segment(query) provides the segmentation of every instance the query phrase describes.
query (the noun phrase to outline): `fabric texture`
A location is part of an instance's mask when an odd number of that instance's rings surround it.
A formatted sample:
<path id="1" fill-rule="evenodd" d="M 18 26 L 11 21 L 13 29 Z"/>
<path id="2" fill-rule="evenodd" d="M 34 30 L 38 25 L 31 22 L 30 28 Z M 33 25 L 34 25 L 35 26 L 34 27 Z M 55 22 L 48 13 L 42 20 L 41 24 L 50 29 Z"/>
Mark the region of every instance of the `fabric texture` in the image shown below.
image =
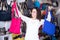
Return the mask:
<path id="1" fill-rule="evenodd" d="M 55 25 L 46 20 L 45 20 L 42 31 L 47 34 L 50 35 L 54 35 L 55 31 Z"/>

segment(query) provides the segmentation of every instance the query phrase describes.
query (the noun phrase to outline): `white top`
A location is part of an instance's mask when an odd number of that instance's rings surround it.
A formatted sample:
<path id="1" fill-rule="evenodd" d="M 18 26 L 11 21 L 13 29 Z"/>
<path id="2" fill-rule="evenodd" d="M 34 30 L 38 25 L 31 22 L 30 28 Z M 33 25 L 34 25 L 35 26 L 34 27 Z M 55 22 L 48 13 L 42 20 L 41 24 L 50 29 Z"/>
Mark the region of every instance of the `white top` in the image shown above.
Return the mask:
<path id="1" fill-rule="evenodd" d="M 43 19 L 40 21 L 37 19 L 33 20 L 33 19 L 27 17 L 20 14 L 18 15 L 20 16 L 22 20 L 26 22 L 27 30 L 26 28 L 26 33 L 25 40 L 39 40 L 38 34 L 38 30 L 40 26 L 44 24 L 44 20 Z M 51 19 L 50 11 L 49 13 L 47 19 L 49 22 Z"/>

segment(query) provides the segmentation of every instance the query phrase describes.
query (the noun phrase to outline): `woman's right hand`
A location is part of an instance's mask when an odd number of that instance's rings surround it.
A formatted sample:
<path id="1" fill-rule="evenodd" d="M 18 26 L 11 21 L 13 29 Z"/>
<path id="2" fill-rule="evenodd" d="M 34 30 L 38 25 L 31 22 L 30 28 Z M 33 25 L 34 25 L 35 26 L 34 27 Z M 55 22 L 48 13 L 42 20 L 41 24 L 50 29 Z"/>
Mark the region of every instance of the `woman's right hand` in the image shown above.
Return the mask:
<path id="1" fill-rule="evenodd" d="M 19 16 L 20 18 L 22 14 L 21 10 L 20 12 L 17 5 L 16 2 L 14 6 L 16 7 L 14 8 L 16 12 Z"/>

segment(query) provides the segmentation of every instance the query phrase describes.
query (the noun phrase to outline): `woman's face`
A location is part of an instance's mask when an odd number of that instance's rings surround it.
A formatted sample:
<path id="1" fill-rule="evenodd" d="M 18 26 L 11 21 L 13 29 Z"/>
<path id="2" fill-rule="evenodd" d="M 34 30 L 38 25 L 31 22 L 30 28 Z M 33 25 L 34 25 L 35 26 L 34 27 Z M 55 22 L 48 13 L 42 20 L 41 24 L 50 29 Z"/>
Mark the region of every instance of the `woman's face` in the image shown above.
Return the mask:
<path id="1" fill-rule="evenodd" d="M 32 17 L 32 18 L 36 18 L 37 16 L 37 10 L 36 9 L 32 9 L 32 15 L 31 13 Z"/>

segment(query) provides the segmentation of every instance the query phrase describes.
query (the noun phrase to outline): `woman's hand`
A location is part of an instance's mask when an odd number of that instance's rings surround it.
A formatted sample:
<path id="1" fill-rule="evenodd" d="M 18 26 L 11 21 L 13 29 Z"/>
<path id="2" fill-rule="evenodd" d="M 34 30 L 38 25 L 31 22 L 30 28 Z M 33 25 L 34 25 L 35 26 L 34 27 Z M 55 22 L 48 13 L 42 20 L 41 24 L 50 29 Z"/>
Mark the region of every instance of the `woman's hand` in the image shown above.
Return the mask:
<path id="1" fill-rule="evenodd" d="M 16 3 L 15 3 L 14 7 L 15 5 L 15 10 L 16 12 L 19 16 L 20 18 L 22 14 L 21 10 L 20 12 L 19 10 Z"/>

